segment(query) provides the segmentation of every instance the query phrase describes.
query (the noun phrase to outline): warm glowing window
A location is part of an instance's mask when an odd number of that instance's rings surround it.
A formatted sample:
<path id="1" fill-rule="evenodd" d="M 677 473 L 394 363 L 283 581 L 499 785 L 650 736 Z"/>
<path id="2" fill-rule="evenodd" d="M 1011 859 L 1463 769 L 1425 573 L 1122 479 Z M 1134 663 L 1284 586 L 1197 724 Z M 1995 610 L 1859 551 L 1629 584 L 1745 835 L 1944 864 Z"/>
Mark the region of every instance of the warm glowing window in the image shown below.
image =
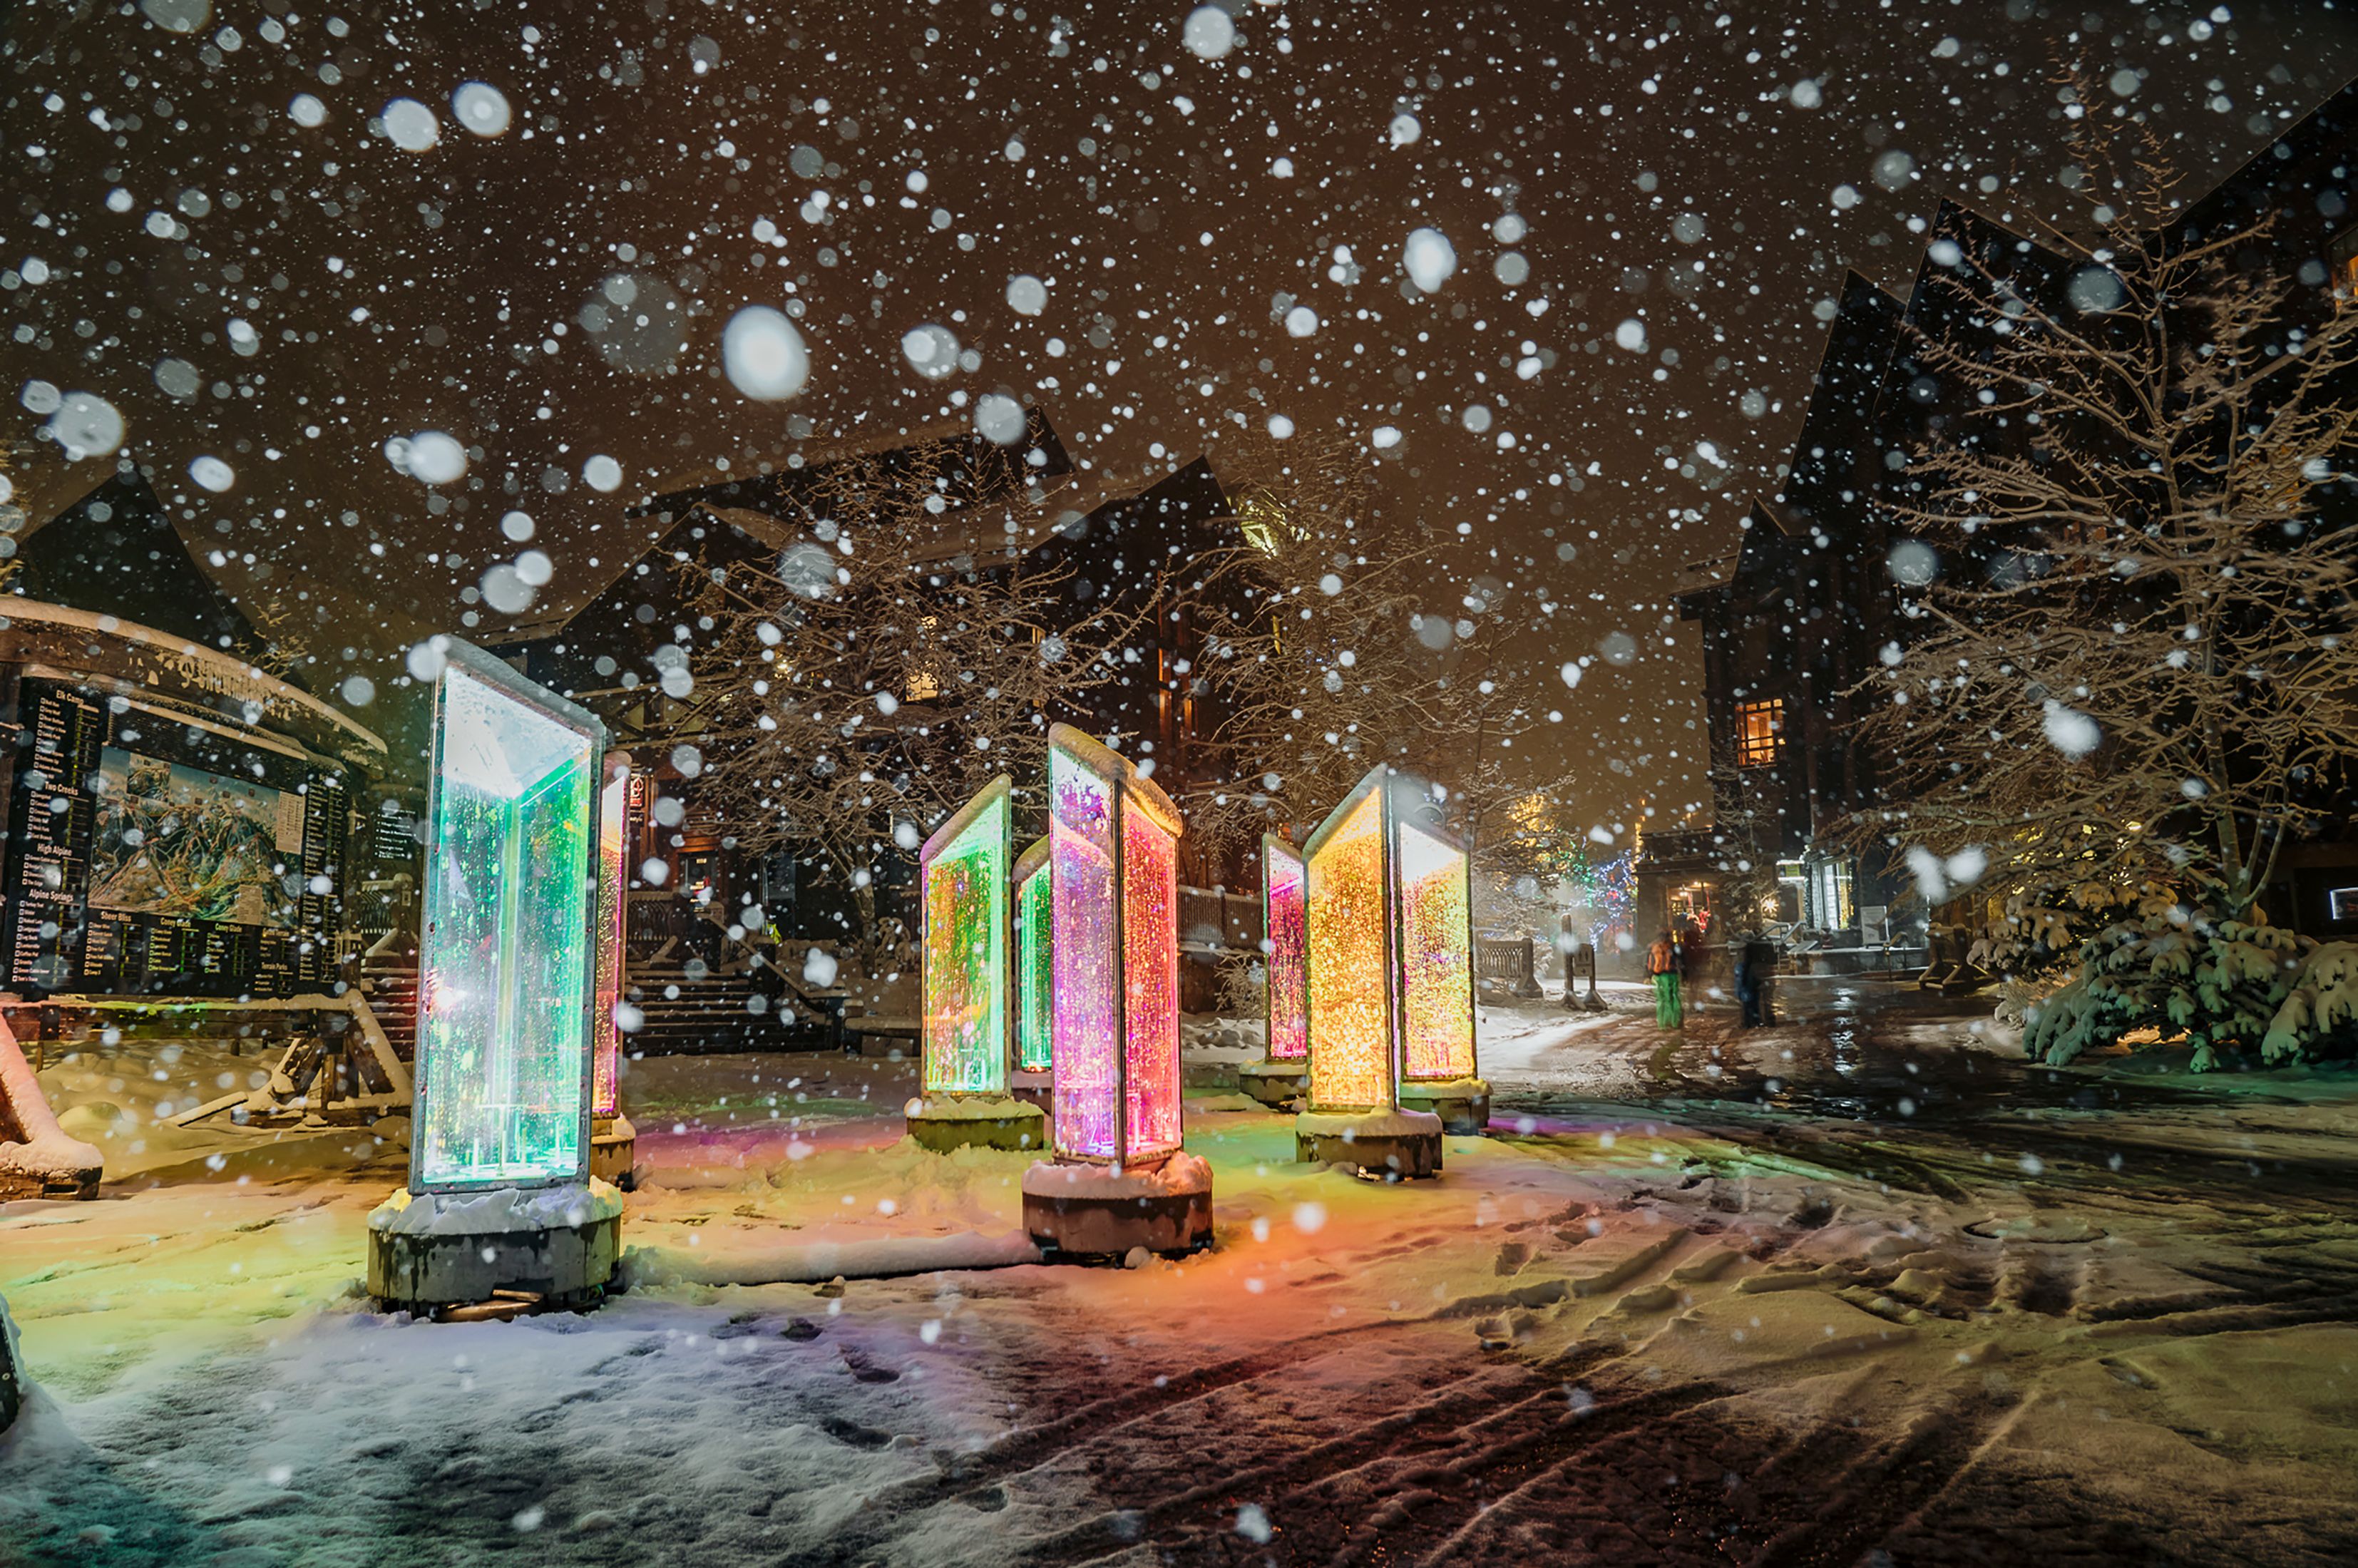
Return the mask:
<path id="1" fill-rule="evenodd" d="M 903 696 L 905 700 L 913 703 L 928 701 L 940 697 L 942 687 L 938 673 L 930 667 L 915 666 L 907 671 Z M 927 641 L 937 624 L 936 617 L 923 617 L 918 623 Z"/>
<path id="2" fill-rule="evenodd" d="M 1736 744 L 1738 766 L 1754 767 L 1774 764 L 1779 754 L 1783 724 L 1783 704 L 1780 698 L 1736 705 Z"/>

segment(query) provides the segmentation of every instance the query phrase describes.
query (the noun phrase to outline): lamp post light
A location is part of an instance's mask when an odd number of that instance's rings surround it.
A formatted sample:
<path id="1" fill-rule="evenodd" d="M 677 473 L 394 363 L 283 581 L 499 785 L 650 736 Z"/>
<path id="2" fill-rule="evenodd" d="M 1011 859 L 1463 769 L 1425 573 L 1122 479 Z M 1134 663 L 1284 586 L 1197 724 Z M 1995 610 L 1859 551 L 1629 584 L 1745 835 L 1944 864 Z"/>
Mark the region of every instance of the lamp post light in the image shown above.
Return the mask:
<path id="1" fill-rule="evenodd" d="M 605 781 L 598 807 L 597 960 L 592 1065 L 590 1173 L 628 1191 L 635 1155 L 635 1130 L 620 1107 L 621 1043 L 617 1011 L 622 1000 L 626 936 L 627 825 L 632 763 L 628 753 L 617 751 L 605 753 Z"/>
<path id="2" fill-rule="evenodd" d="M 597 931 L 599 771 L 606 734 L 599 719 L 470 645 L 449 639 L 437 680 L 422 919 L 414 1122 L 408 1183 L 369 1216 L 368 1292 L 387 1306 L 423 1310 L 518 1292 L 563 1305 L 595 1300 L 611 1276 L 618 1252 L 622 1198 L 589 1169 L 600 938 Z"/>
<path id="3" fill-rule="evenodd" d="M 1044 1146 L 1044 1113 L 1009 1095 L 1009 1061 L 1013 1022 L 1010 981 L 1011 783 L 1001 774 L 940 827 L 920 849 L 922 1044 L 922 1094 L 906 1106 L 909 1133 L 922 1146 L 940 1153 L 968 1146 L 1037 1151 Z"/>
<path id="4" fill-rule="evenodd" d="M 1305 930 L 1306 870 L 1301 853 L 1282 837 L 1264 834 L 1260 841 L 1263 892 L 1266 1052 L 1265 1059 L 1240 1068 L 1238 1081 L 1242 1091 L 1263 1105 L 1283 1106 L 1298 1098 L 1308 1084 L 1308 1051 Z"/>
<path id="5" fill-rule="evenodd" d="M 1022 1181 L 1025 1228 L 1047 1250 L 1083 1257 L 1191 1250 L 1212 1238 L 1209 1164 L 1184 1150 L 1178 1020 L 1176 846 L 1184 823 L 1170 798 L 1126 760 L 1072 727 L 1058 724 L 1049 733 L 1049 785 L 1054 1161 L 1034 1163 Z"/>
<path id="6" fill-rule="evenodd" d="M 1471 1061 L 1470 933 L 1466 917 L 1464 857 L 1440 835 L 1437 808 L 1419 783 L 1381 764 L 1370 772 L 1311 837 L 1305 847 L 1309 1090 L 1306 1108 L 1295 1121 L 1298 1160 L 1345 1163 L 1390 1180 L 1433 1175 L 1441 1169 L 1443 1117 L 1403 1103 L 1402 1079 L 1412 1069 L 1426 1076 Z M 1455 1000 L 1464 993 L 1462 1030 Z"/>

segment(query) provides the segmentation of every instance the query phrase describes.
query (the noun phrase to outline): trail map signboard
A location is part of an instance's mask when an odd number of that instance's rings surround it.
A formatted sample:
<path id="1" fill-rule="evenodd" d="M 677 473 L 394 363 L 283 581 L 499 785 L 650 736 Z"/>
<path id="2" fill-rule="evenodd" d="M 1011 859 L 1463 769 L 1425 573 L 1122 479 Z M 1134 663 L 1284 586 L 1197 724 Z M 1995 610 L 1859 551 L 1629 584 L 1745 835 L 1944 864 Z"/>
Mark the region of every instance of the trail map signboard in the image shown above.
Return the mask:
<path id="1" fill-rule="evenodd" d="M 63 683 L 26 678 L 16 687 L 17 752 L 9 808 L 0 947 L 8 988 L 36 993 L 285 996 L 321 988 L 334 978 L 333 932 L 348 833 L 347 793 L 338 773 L 213 723 L 128 703 Z"/>

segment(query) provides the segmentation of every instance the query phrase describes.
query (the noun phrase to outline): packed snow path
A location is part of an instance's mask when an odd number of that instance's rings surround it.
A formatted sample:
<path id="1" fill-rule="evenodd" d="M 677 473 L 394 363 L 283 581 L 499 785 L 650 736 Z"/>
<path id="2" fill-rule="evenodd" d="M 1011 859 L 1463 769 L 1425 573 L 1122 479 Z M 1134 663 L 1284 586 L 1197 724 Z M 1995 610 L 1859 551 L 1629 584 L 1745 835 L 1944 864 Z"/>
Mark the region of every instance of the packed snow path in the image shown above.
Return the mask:
<path id="1" fill-rule="evenodd" d="M 355 1295 L 362 1217 L 401 1168 L 366 1132 L 187 1147 L 92 1203 L 0 1206 L 0 1281 L 46 1398 L 0 1450 L 0 1561 L 52 1563 L 2314 1563 L 2358 1558 L 2358 1445 L 2347 1420 L 2358 1377 L 2358 1081 L 2346 1074 L 2168 1080 L 2118 1057 L 2068 1074 L 2024 1067 L 1977 1025 L 1873 982 L 1790 982 L 1778 1028 L 1739 1033 L 1715 1011 L 1665 1036 L 1644 1016 L 1488 1011 L 1498 1136 L 1452 1141 L 1440 1183 L 1390 1190 L 1293 1165 L 1284 1119 L 1221 1107 L 1219 1049 L 1195 1052 L 1189 1140 L 1217 1168 L 1219 1248 L 1133 1271 L 1013 1267 L 814 1284 L 642 1285 L 592 1314 L 429 1325 L 380 1317 Z M 895 1238 L 979 1252 L 1013 1227 L 1020 1156 L 925 1156 L 896 1139 L 903 1065 L 801 1055 L 648 1061 L 630 1080 L 652 1184 L 633 1200 L 625 1244 L 741 1277 Z"/>

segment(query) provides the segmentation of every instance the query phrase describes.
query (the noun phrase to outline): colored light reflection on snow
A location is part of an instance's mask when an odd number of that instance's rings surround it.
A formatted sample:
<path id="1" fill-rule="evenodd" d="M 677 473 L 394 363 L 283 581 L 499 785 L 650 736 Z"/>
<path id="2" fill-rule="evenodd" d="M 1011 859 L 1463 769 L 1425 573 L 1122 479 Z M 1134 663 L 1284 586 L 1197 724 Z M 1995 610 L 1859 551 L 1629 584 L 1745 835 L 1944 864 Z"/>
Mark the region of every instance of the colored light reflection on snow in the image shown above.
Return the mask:
<path id="1" fill-rule="evenodd" d="M 597 719 L 463 644 L 453 643 L 438 687 L 422 926 L 412 1187 L 419 1191 L 578 1181 L 586 1174 L 598 936 L 593 928 L 593 823 L 604 732 Z"/>
<path id="2" fill-rule="evenodd" d="M 619 1062 L 620 1033 L 615 1015 L 621 998 L 625 933 L 625 837 L 630 776 L 629 758 L 623 753 L 611 753 L 605 762 L 607 781 L 600 797 L 597 924 L 598 949 L 591 1105 L 593 1117 L 612 1117 L 619 1112 Z"/>
<path id="3" fill-rule="evenodd" d="M 1167 796 L 1119 755 L 1066 725 L 1051 729 L 1049 764 L 1053 1100 L 1055 1149 L 1060 1155 L 1130 1165 L 1178 1148 L 1181 1137 L 1175 926 L 1175 846 L 1182 822 Z"/>
<path id="4" fill-rule="evenodd" d="M 1265 834 L 1260 841 L 1264 888 L 1264 927 L 1269 946 L 1266 956 L 1266 1040 L 1271 1059 L 1297 1062 L 1307 1054 L 1305 941 L 1306 871 L 1301 856 L 1282 839 Z"/>
<path id="5" fill-rule="evenodd" d="M 1387 978 L 1390 928 L 1386 893 L 1383 806 L 1380 792 L 1362 784 L 1314 835 L 1306 847 L 1307 1022 L 1311 1044 L 1309 1101 L 1312 1109 L 1390 1108 L 1395 1104 L 1395 1074 Z"/>
<path id="6" fill-rule="evenodd" d="M 1000 1093 L 1006 1087 L 1009 1015 L 1008 966 L 1011 781 L 1003 775 L 994 780 L 926 840 L 919 855 L 922 905 L 923 1086 L 925 1093 Z"/>
<path id="7" fill-rule="evenodd" d="M 1044 837 L 1024 852 L 1016 865 L 1016 936 L 1019 1014 L 1017 1066 L 1026 1072 L 1047 1071 L 1051 1065 L 1053 986 L 1051 881 L 1048 862 L 1049 839 Z"/>
<path id="8" fill-rule="evenodd" d="M 1451 1079 L 1476 1076 L 1467 857 L 1452 845 L 1413 823 L 1401 822 L 1397 829 L 1404 1076 L 1412 1080 Z"/>

